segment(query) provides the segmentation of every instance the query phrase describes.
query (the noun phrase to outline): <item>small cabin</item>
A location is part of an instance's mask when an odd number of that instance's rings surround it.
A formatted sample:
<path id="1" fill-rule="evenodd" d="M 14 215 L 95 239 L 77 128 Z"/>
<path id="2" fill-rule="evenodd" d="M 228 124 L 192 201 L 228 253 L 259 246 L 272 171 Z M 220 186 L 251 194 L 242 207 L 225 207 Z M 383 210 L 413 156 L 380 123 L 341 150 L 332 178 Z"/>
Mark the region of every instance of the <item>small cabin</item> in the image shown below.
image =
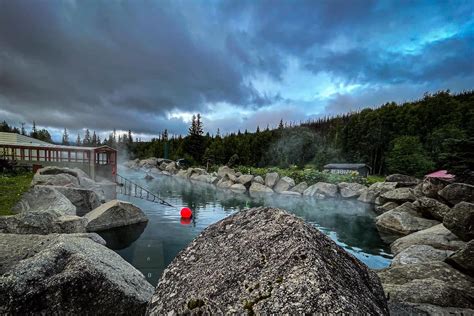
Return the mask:
<path id="1" fill-rule="evenodd" d="M 354 172 L 356 172 L 359 176 L 366 177 L 368 176 L 370 172 L 370 168 L 368 165 L 361 163 L 352 164 L 344 163 L 332 163 L 324 166 L 324 170 L 333 174 L 342 174 L 340 175 L 350 174 Z"/>
<path id="2" fill-rule="evenodd" d="M 49 166 L 54 166 L 74 168 L 78 168 L 84 171 L 93 179 L 97 181 L 104 179 L 115 181 L 117 169 L 117 151 L 109 146 L 91 147 L 67 146 L 47 143 L 27 136 L 11 133 L 0 132 L 0 159 L 13 163 L 18 166 L 30 167 L 34 171 L 39 168 Z"/>

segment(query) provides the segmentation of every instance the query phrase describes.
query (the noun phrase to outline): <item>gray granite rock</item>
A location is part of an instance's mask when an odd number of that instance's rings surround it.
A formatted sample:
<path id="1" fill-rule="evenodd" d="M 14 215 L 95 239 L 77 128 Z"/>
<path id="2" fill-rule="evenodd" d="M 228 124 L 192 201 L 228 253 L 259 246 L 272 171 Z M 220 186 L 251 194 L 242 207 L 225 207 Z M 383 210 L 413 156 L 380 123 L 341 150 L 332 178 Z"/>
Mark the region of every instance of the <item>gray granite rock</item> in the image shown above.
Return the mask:
<path id="1" fill-rule="evenodd" d="M 274 193 L 274 191 L 270 188 L 265 185 L 261 184 L 257 182 L 253 182 L 250 187 L 249 190 L 250 193 Z"/>
<path id="2" fill-rule="evenodd" d="M 302 194 L 308 187 L 307 183 L 303 181 L 304 182 L 301 182 L 292 188 L 291 187 L 290 191 L 295 192 Z"/>
<path id="3" fill-rule="evenodd" d="M 337 195 L 338 189 L 337 185 L 328 183 L 320 182 L 317 183 L 308 187 L 303 193 L 303 195 L 310 196 L 318 196 L 322 195 L 325 197 L 336 197 Z"/>
<path id="4" fill-rule="evenodd" d="M 236 192 L 243 193 L 247 191 L 246 187 L 242 184 L 238 183 L 234 184 L 229 188 L 233 191 Z"/>
<path id="5" fill-rule="evenodd" d="M 76 214 L 83 215 L 88 212 L 96 208 L 101 204 L 99 196 L 97 195 L 95 191 L 88 189 L 71 187 L 51 186 L 53 187 L 69 199 L 76 208 Z"/>
<path id="6" fill-rule="evenodd" d="M 375 206 L 374 211 L 379 215 L 380 215 L 393 209 L 394 209 L 399 206 L 397 203 L 393 202 L 388 202 L 384 204 L 379 206 L 380 205 Z"/>
<path id="7" fill-rule="evenodd" d="M 444 216 L 450 211 L 450 207 L 442 203 L 435 199 L 426 197 L 420 197 L 413 203 L 416 208 L 422 213 L 422 215 L 428 218 L 432 218 L 441 221 L 443 221 Z"/>
<path id="8" fill-rule="evenodd" d="M 453 251 L 436 249 L 431 246 L 427 245 L 412 245 L 399 253 L 392 259 L 391 266 L 395 266 L 407 264 L 412 264 L 428 262 L 435 261 L 442 261 L 449 257 L 450 255 L 454 253 Z"/>
<path id="9" fill-rule="evenodd" d="M 291 178 L 286 176 L 278 180 L 278 181 L 273 188 L 275 192 L 280 193 L 284 191 L 288 191 L 295 185 L 295 181 Z"/>
<path id="10" fill-rule="evenodd" d="M 40 234 L 63 233 L 82 233 L 86 231 L 87 220 L 81 217 L 73 215 L 64 215 L 58 212 L 50 211 L 46 212 L 34 211 L 30 211 L 11 216 L 0 216 L 0 233 L 17 234 Z"/>
<path id="11" fill-rule="evenodd" d="M 456 251 L 465 246 L 465 242 L 461 241 L 458 237 L 441 224 L 429 228 L 421 231 L 419 231 L 404 237 L 398 239 L 391 244 L 391 249 L 392 253 L 396 255 L 405 249 L 413 245 L 427 245 L 431 246 L 436 249 Z"/>
<path id="12" fill-rule="evenodd" d="M 461 249 L 457 251 L 445 260 L 448 263 L 460 271 L 473 277 L 474 277 L 474 240 L 472 240 L 465 244 Z"/>
<path id="13" fill-rule="evenodd" d="M 85 315 L 134 314 L 139 315 L 145 312 L 146 306 L 153 293 L 153 288 L 146 280 L 143 275 L 114 252 L 84 236 L 72 235 L 25 235 L 3 234 L 0 238 L 0 314 Z"/>
<path id="14" fill-rule="evenodd" d="M 31 186 L 40 185 L 64 186 L 75 187 L 79 187 L 79 183 L 78 178 L 70 174 L 64 174 L 66 173 L 58 174 L 47 174 L 43 175 L 37 172 L 32 179 Z"/>
<path id="15" fill-rule="evenodd" d="M 409 264 L 392 267 L 378 272 L 380 278 L 385 292 L 392 302 L 411 303 L 430 304 L 445 307 L 474 308 L 474 280 L 456 270 L 444 262 L 427 262 L 429 263 Z"/>
<path id="16" fill-rule="evenodd" d="M 314 313 L 357 313 L 379 315 L 388 315 L 388 309 L 381 285 L 375 273 L 351 255 L 338 246 L 329 238 L 312 226 L 282 210 L 269 208 L 256 208 L 236 213 L 208 227 L 185 249 L 175 258 L 162 275 L 147 311 L 147 315 L 186 314 L 291 314 Z"/>
<path id="17" fill-rule="evenodd" d="M 376 182 L 369 187 L 368 190 L 363 191 L 359 197 L 358 200 L 365 203 L 374 203 L 376 198 L 381 194 L 395 189 L 398 183 L 394 182 Z"/>
<path id="18" fill-rule="evenodd" d="M 253 182 L 255 182 L 261 184 L 265 184 L 265 183 L 264 179 L 260 176 L 256 176 L 253 180 Z"/>
<path id="19" fill-rule="evenodd" d="M 421 182 L 420 181 L 420 180 L 414 177 L 406 175 L 400 174 L 394 174 L 387 176 L 385 180 L 387 182 L 395 182 L 397 183 L 397 187 L 411 187 L 416 185 Z"/>
<path id="20" fill-rule="evenodd" d="M 465 241 L 469 241 L 474 239 L 474 203 L 460 202 L 453 207 L 444 217 L 443 223 L 445 227 L 451 231 L 461 239 Z"/>
<path id="21" fill-rule="evenodd" d="M 98 207 L 84 216 L 88 220 L 87 231 L 91 232 L 105 230 L 117 227 L 120 227 L 148 221 L 146 216 L 141 209 L 133 205 L 133 204 L 117 200 L 113 200 Z"/>
<path id="22" fill-rule="evenodd" d="M 265 177 L 265 185 L 270 188 L 273 188 L 276 184 L 280 178 L 278 174 L 279 173 L 273 172 L 269 173 L 267 173 Z"/>
<path id="23" fill-rule="evenodd" d="M 357 183 L 352 183 L 342 182 L 338 184 L 338 186 L 341 197 L 346 198 L 357 198 L 364 192 L 368 189 L 367 187 L 361 184 Z"/>
<path id="24" fill-rule="evenodd" d="M 254 178 L 254 176 L 250 174 L 243 174 L 237 178 L 237 182 L 241 184 L 246 186 L 250 186 L 252 181 Z"/>
<path id="25" fill-rule="evenodd" d="M 412 188 L 403 187 L 401 188 L 397 188 L 393 190 L 382 193 L 380 196 L 382 200 L 382 204 L 391 201 L 391 202 L 395 202 L 400 204 L 406 202 L 413 202 L 416 200 L 416 196 L 414 194 Z"/>
<path id="26" fill-rule="evenodd" d="M 47 212 L 52 211 L 64 214 L 68 214 L 72 215 L 76 214 L 76 207 L 61 193 L 53 187 L 47 186 L 36 186 L 31 188 L 26 192 L 23 195 L 20 200 L 12 209 L 13 212 L 18 213 L 34 211 L 39 212 Z"/>
<path id="27" fill-rule="evenodd" d="M 453 183 L 448 185 L 438 192 L 439 196 L 440 196 L 451 205 L 455 205 L 463 201 L 467 202 L 474 203 L 474 185 L 467 184 L 463 183 Z"/>
<path id="28" fill-rule="evenodd" d="M 427 219 L 420 216 L 411 202 L 407 202 L 391 210 L 380 215 L 376 219 L 376 226 L 386 240 L 391 240 L 390 236 L 397 237 L 405 236 L 421 230 L 423 230 L 439 224 L 439 221 Z"/>

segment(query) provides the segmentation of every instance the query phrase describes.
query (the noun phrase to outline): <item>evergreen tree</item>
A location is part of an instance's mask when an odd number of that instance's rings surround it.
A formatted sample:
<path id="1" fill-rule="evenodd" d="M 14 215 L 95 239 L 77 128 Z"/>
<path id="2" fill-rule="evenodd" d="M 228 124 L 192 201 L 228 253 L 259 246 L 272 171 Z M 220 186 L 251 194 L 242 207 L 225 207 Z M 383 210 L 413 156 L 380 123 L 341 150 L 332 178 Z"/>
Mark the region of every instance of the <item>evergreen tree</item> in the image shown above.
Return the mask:
<path id="1" fill-rule="evenodd" d="M 95 131 L 93 131 L 92 140 L 91 139 L 91 144 L 93 147 L 97 146 L 97 136 Z"/>
<path id="2" fill-rule="evenodd" d="M 133 143 L 133 139 L 131 130 L 129 130 L 128 133 L 128 143 Z"/>
<path id="3" fill-rule="evenodd" d="M 393 142 L 393 148 L 391 149 L 387 158 L 387 164 L 390 173 L 398 173 L 418 176 L 421 177 L 434 168 L 434 163 L 429 159 L 418 138 L 413 136 L 402 136 L 397 138 Z"/>
<path id="4" fill-rule="evenodd" d="M 63 145 L 67 145 L 71 144 L 69 142 L 69 135 L 66 128 L 64 128 L 64 131 L 62 137 L 62 143 Z"/>
<path id="5" fill-rule="evenodd" d="M 168 133 L 167 129 L 165 129 L 161 136 L 161 137 L 163 141 L 167 141 L 168 139 Z"/>
<path id="6" fill-rule="evenodd" d="M 86 129 L 85 134 L 83 140 L 83 145 L 87 147 L 87 146 L 91 146 L 92 141 L 89 129 Z"/>
<path id="7" fill-rule="evenodd" d="M 23 121 L 21 124 L 21 135 L 25 135 L 26 137 L 26 131 L 24 125 L 25 127 L 25 123 Z"/>
<path id="8" fill-rule="evenodd" d="M 39 137 L 38 136 L 38 132 L 37 130 L 35 121 L 33 121 L 32 130 L 30 134 L 30 137 L 35 138 Z"/>
<path id="9" fill-rule="evenodd" d="M 284 128 L 283 121 L 282 119 L 281 119 L 278 126 L 278 129 L 281 130 Z"/>
<path id="10" fill-rule="evenodd" d="M 77 135 L 76 142 L 76 146 L 81 146 L 82 144 L 81 138 L 79 132 Z"/>

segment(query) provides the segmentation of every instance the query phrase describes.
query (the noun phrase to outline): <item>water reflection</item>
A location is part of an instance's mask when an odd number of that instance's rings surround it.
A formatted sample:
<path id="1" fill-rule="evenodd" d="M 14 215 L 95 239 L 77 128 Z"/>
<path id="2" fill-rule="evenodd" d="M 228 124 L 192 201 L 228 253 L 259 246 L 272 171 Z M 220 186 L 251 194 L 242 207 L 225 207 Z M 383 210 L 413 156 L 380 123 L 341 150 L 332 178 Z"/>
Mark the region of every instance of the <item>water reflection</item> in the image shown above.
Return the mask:
<path id="1" fill-rule="evenodd" d="M 372 268 L 383 268 L 389 264 L 391 256 L 388 252 L 388 247 L 380 238 L 374 224 L 375 215 L 369 205 L 352 200 L 319 200 L 289 196 L 276 195 L 252 196 L 217 189 L 210 184 L 196 183 L 174 177 L 157 176 L 151 181 L 143 180 L 144 173 L 121 170 L 121 174 L 156 193 L 178 208 L 175 209 L 136 198 L 120 195 L 119 199 L 129 201 L 142 208 L 149 218 L 148 225 L 139 230 L 108 232 L 104 239 L 113 241 L 109 246 L 142 272 L 152 284 L 155 284 L 164 269 L 180 251 L 206 227 L 237 211 L 250 207 L 267 206 L 282 208 L 304 219 L 325 233 L 337 243 Z M 193 218 L 183 223 L 178 212 L 181 207 L 190 207 L 193 211 Z M 112 237 L 115 233 L 120 237 Z"/>
<path id="2" fill-rule="evenodd" d="M 99 232 L 100 236 L 106 241 L 107 245 L 110 249 L 116 250 L 120 250 L 128 247 L 141 236 L 147 225 L 147 223 L 145 222 L 118 228 L 111 229 Z"/>

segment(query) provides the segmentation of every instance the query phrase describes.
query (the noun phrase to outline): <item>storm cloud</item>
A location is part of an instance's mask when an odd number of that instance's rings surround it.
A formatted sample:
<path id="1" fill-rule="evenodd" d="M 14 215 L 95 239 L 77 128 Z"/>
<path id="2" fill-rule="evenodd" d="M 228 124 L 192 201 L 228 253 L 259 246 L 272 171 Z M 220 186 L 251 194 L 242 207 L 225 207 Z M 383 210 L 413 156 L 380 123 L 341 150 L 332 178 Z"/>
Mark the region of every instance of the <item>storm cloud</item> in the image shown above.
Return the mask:
<path id="1" fill-rule="evenodd" d="M 186 133 L 190 113 L 202 113 L 207 130 L 234 131 L 275 124 L 282 118 L 296 121 L 319 115 L 334 114 L 365 106 L 376 106 L 389 101 L 402 101 L 420 97 L 424 92 L 445 89 L 456 91 L 474 88 L 474 6 L 471 1 L 443 2 L 425 1 L 239 1 L 148 1 L 66 0 L 60 1 L 0 0 L 0 116 L 15 125 L 23 121 L 59 129 L 66 127 L 74 131 L 87 128 L 105 132 L 115 128 L 154 136 L 166 128 L 175 134 Z"/>

